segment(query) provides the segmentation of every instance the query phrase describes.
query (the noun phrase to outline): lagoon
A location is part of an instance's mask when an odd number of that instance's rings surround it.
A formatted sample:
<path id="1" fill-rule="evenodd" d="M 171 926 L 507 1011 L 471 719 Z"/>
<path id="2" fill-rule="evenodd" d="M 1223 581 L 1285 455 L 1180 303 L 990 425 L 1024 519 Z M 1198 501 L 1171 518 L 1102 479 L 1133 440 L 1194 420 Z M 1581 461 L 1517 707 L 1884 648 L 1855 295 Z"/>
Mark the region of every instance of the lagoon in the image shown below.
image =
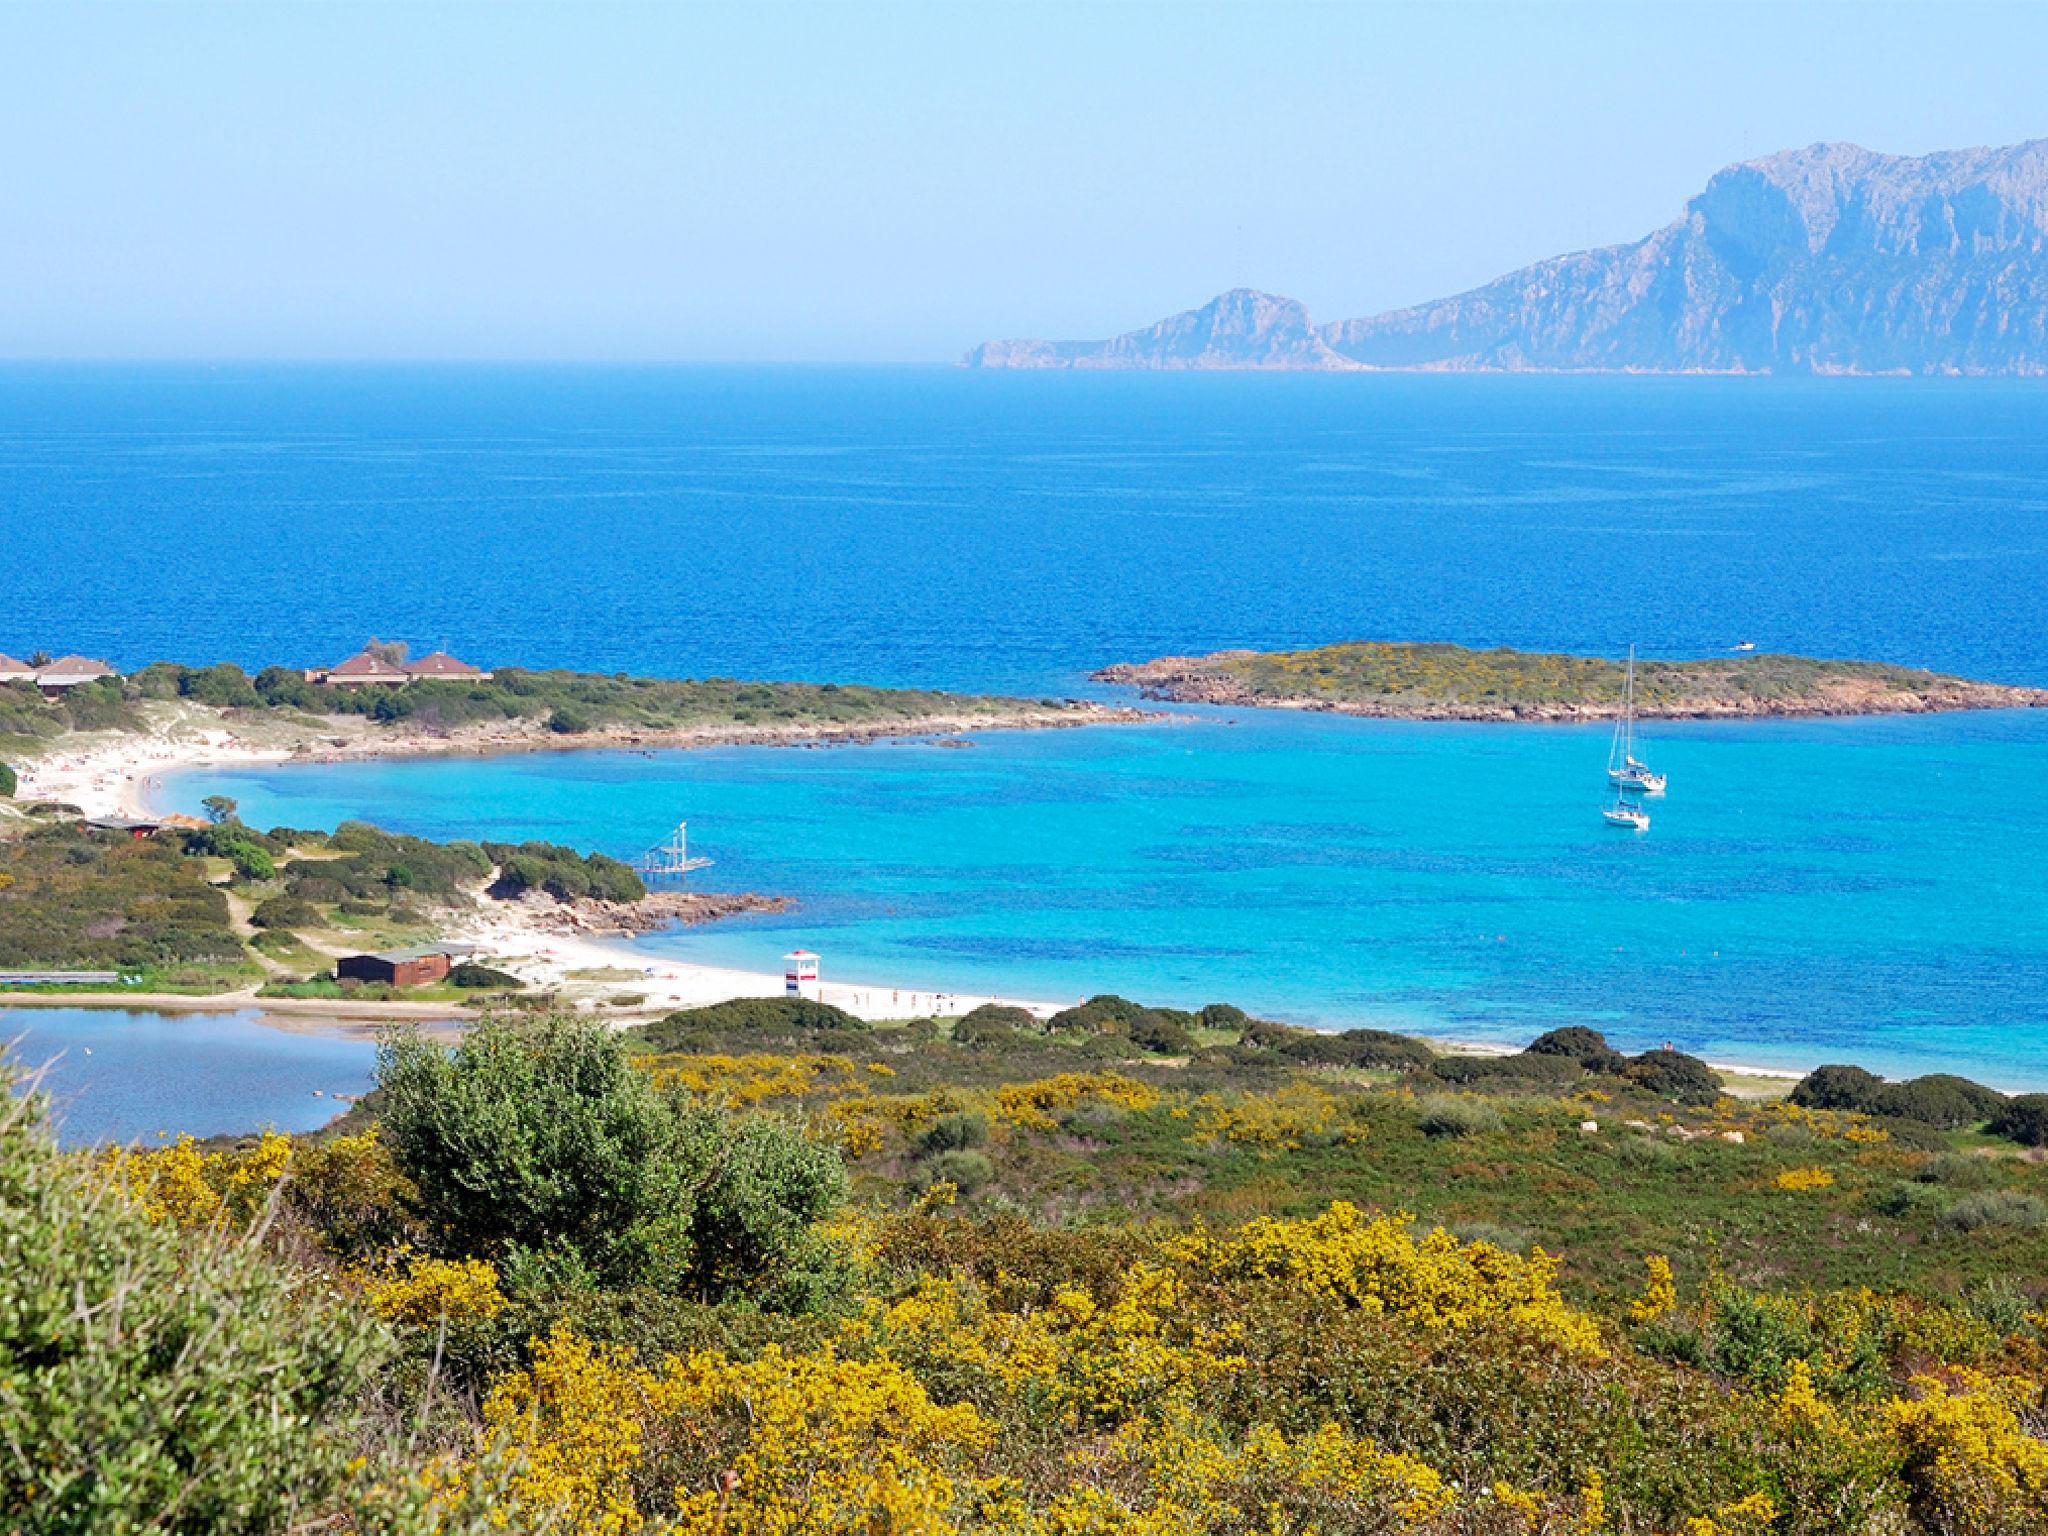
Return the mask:
<path id="1" fill-rule="evenodd" d="M 50 1096 L 59 1141 L 68 1144 L 154 1142 L 161 1136 L 235 1134 L 269 1127 L 293 1133 L 317 1129 L 348 1107 L 337 1095 L 360 1095 L 371 1087 L 376 1046 L 367 1039 L 276 1028 L 259 1023 L 257 1012 L 172 1014 L 121 1009 L 50 1007 L 8 1008 L 0 1002 L 0 1041 L 12 1042 L 11 1056 L 26 1072 L 42 1072 L 40 1087 Z"/>
<path id="2" fill-rule="evenodd" d="M 2048 803 L 2036 781 L 2048 744 L 2048 710 L 1870 720 L 1658 723 L 1645 742 L 1673 784 L 1645 836 L 1614 831 L 1599 820 L 1605 728 L 1388 722 L 1281 713 L 1187 710 L 1158 725 L 982 735 L 966 750 L 924 742 L 845 748 L 529 754 L 502 758 L 365 762 L 187 774 L 167 781 L 166 800 L 181 810 L 224 792 L 256 823 L 327 827 L 352 816 L 428 837 L 541 838 L 630 855 L 687 816 L 693 850 L 714 856 L 706 887 L 792 895 L 795 911 L 636 941 L 673 957 L 764 971 L 798 943 L 821 952 L 832 979 L 1062 999 L 1108 990 L 1179 1007 L 1218 1001 L 1324 1028 L 1371 1024 L 1469 1040 L 1517 1043 L 1562 1022 L 1592 1023 L 1632 1050 L 1668 1041 L 1718 1061 L 1787 1069 L 1846 1059 L 1892 1074 L 1951 1069 L 2011 1087 L 2048 1087 Z"/>

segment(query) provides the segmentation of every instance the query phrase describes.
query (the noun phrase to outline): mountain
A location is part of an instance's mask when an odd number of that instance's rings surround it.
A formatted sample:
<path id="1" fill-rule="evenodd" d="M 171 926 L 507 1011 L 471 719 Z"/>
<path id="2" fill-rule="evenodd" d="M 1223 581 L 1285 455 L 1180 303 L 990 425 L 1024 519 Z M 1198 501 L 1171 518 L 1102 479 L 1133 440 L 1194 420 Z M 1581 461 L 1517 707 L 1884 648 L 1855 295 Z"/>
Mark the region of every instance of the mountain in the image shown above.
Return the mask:
<path id="1" fill-rule="evenodd" d="M 1106 342 L 999 342 L 978 347 L 965 361 L 979 367 L 1390 369 L 2048 375 L 2048 139 L 2007 148 L 1956 151 L 1915 158 L 1883 155 L 1845 144 L 1823 144 L 1734 165 L 1715 175 L 1678 220 L 1635 243 L 1561 256 L 1510 274 L 1468 293 L 1373 317 L 1314 327 L 1299 303 L 1237 289 L 1204 307 Z"/>
<path id="2" fill-rule="evenodd" d="M 966 358 L 967 366 L 990 368 L 1162 369 L 1352 369 L 1360 366 L 1331 350 L 1301 303 L 1250 289 L 1234 289 L 1199 308 L 1177 314 L 1150 327 L 1100 342 L 994 341 L 977 346 Z"/>

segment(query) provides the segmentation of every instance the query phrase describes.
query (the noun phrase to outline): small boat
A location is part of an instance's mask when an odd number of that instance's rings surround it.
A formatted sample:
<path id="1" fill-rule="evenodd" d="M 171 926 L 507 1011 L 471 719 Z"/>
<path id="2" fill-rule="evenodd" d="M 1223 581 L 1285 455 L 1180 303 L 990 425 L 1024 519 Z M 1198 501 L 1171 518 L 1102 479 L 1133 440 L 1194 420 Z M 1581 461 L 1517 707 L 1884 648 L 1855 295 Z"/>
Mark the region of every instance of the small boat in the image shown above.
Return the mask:
<path id="1" fill-rule="evenodd" d="M 1639 805 L 1618 795 L 1614 803 L 1603 808 L 1602 815 L 1608 825 L 1635 831 L 1647 831 L 1650 825 L 1649 813 Z"/>
<path id="2" fill-rule="evenodd" d="M 1666 776 L 1654 772 L 1634 754 L 1633 652 L 1632 645 L 1629 651 L 1622 713 L 1617 719 L 1607 770 L 1608 782 L 1619 790 L 1651 795 L 1663 795 L 1667 786 Z"/>
<path id="3" fill-rule="evenodd" d="M 1742 641 L 1731 647 L 1732 651 L 1740 653 L 1756 651 L 1756 644 L 1752 641 Z"/>

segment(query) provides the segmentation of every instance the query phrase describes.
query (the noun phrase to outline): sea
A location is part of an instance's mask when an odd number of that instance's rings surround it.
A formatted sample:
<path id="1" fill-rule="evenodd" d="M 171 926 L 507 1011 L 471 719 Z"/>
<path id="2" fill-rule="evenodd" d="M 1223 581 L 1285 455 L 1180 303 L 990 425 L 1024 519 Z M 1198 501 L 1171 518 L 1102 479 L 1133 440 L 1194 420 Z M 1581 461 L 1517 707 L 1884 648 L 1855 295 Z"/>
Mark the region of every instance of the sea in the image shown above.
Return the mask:
<path id="1" fill-rule="evenodd" d="M 373 634 L 495 663 L 1115 698 L 1087 674 L 1111 661 L 1374 637 L 1670 657 L 1758 648 L 1883 660 L 2048 687 L 2048 390 L 2032 381 L 980 373 L 949 369 L 24 365 L 0 369 L 0 650 L 303 665 L 340 659 Z M 307 826 L 354 816 L 429 835 L 541 836 L 630 855 L 687 816 L 707 886 L 791 895 L 791 913 L 646 940 L 664 952 L 763 969 L 802 942 L 840 979 L 1062 999 L 1105 990 L 1183 1007 L 1218 1000 L 1328 1028 L 1364 1024 L 1508 1043 L 1560 1022 L 1592 1022 L 1629 1049 L 1668 1041 L 1717 1059 L 1792 1070 L 1830 1059 L 2048 1088 L 2048 711 L 1846 721 L 1651 724 L 1644 742 L 1673 785 L 1641 837 L 1598 821 L 1606 732 L 1568 727 L 1412 724 L 1233 710 L 1173 709 L 1154 725 L 979 736 L 968 751 L 913 744 L 311 766 L 172 779 L 174 802 L 230 792 L 250 817 Z"/>

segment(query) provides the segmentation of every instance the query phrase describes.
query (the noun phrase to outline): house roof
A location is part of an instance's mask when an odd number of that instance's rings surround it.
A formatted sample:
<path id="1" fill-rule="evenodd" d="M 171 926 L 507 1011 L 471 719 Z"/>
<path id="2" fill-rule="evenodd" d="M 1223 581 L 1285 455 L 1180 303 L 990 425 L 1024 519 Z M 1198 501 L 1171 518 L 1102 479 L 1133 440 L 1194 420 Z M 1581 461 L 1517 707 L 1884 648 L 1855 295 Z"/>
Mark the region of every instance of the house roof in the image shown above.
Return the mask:
<path id="1" fill-rule="evenodd" d="M 456 943 L 443 943 L 407 947 L 374 953 L 371 957 L 393 964 L 403 963 L 441 956 L 453 959 L 477 953 L 476 946 Z"/>
<path id="2" fill-rule="evenodd" d="M 405 664 L 401 670 L 414 677 L 480 677 L 482 670 L 443 651 L 436 651 L 426 656 Z"/>
<path id="3" fill-rule="evenodd" d="M 105 662 L 75 654 L 61 657 L 36 670 L 38 678 L 81 677 L 91 678 L 114 675 L 113 669 Z"/>
<path id="4" fill-rule="evenodd" d="M 403 668 L 394 665 L 380 656 L 366 650 L 357 653 L 328 670 L 327 675 L 345 677 L 397 677 L 407 675 Z"/>
<path id="5" fill-rule="evenodd" d="M 34 670 L 25 662 L 16 659 L 4 653 L 0 653 L 0 673 L 26 673 Z"/>

